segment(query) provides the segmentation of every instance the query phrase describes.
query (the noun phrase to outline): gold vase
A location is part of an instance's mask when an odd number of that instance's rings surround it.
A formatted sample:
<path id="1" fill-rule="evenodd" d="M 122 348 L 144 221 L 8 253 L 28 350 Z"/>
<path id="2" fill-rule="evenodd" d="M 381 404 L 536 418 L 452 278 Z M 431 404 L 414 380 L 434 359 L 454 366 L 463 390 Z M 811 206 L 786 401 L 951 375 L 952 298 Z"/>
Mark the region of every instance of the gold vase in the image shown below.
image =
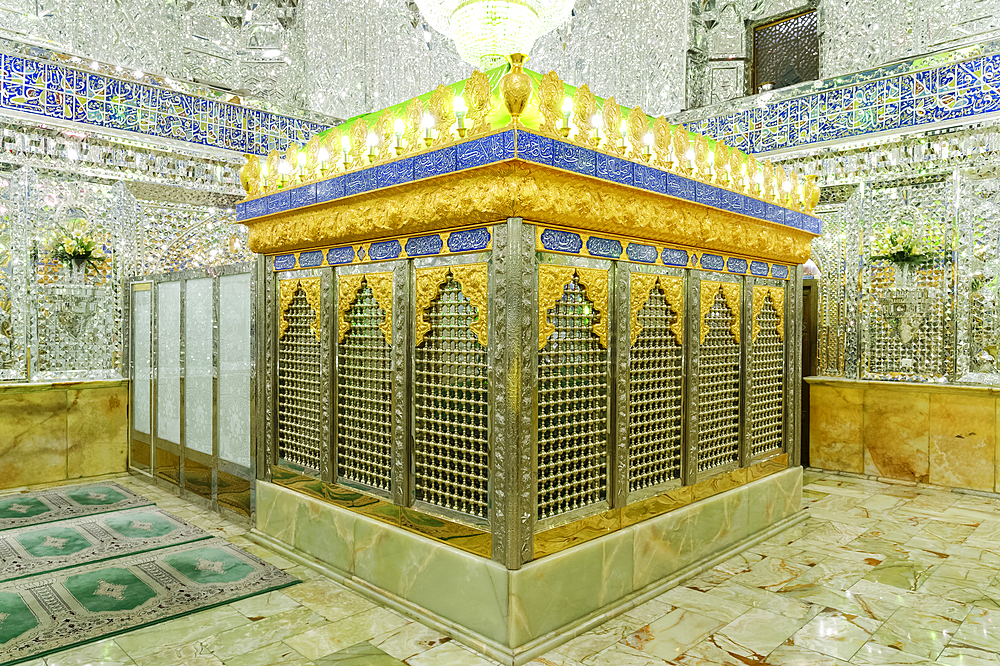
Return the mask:
<path id="1" fill-rule="evenodd" d="M 530 77 L 523 70 L 523 65 L 529 57 L 524 54 L 513 54 L 507 57 L 512 69 L 500 79 L 499 88 L 506 108 L 515 124 L 519 123 L 519 118 L 527 105 L 532 92 L 532 85 Z"/>

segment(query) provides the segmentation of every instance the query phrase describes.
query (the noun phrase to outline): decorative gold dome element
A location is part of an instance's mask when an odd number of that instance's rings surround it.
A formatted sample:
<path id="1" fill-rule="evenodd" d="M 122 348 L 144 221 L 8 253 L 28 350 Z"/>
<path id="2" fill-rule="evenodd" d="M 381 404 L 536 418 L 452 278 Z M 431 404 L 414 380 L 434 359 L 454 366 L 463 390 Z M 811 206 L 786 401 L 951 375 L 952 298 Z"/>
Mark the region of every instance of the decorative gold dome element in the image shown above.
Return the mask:
<path id="1" fill-rule="evenodd" d="M 532 80 L 523 70 L 523 66 L 528 58 L 525 54 L 515 53 L 507 57 L 512 69 L 500 79 L 500 90 L 504 104 L 512 119 L 513 124 L 517 125 L 520 117 L 526 106 L 532 93 Z"/>

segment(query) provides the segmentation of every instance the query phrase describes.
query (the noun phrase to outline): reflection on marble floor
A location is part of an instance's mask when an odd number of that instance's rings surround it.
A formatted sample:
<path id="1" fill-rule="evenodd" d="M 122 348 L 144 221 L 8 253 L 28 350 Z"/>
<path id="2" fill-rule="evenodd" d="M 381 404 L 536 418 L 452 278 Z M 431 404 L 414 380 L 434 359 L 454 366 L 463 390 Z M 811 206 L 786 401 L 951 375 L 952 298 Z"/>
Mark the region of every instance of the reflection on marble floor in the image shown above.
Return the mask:
<path id="1" fill-rule="evenodd" d="M 529 663 L 533 666 L 732 666 L 876 664 L 941 664 L 971 666 L 1000 664 L 1000 552 L 1000 499 L 813 472 L 807 472 L 803 488 L 810 519 Z M 30 666 L 269 666 L 484 666 L 494 664 L 430 629 L 372 603 L 324 577 L 248 541 L 243 528 L 133 477 L 119 481 L 156 502 L 160 507 L 238 545 L 302 578 L 305 582 L 282 591 L 251 598 L 30 662 Z"/>

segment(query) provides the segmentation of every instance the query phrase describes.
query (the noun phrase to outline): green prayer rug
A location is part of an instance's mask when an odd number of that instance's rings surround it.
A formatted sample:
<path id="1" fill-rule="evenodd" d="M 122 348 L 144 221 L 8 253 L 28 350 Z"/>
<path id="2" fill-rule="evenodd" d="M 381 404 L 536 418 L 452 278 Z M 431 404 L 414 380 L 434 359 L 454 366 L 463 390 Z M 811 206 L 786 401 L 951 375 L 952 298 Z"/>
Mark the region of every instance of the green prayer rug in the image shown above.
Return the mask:
<path id="1" fill-rule="evenodd" d="M 44 576 L 36 576 L 0 584 L 0 662 L 13 664 L 176 617 L 297 583 L 298 579 L 219 538 L 214 538 L 63 570 Z"/>
<path id="2" fill-rule="evenodd" d="M 151 505 L 150 501 L 113 482 L 86 485 L 58 487 L 32 493 L 23 493 L 0 497 L 0 531 L 4 531 L 39 524 Z"/>
<path id="3" fill-rule="evenodd" d="M 11 580 L 157 549 L 191 541 L 206 539 L 211 536 L 199 528 L 153 507 L 145 507 L 67 520 L 0 532 L 0 583 Z"/>

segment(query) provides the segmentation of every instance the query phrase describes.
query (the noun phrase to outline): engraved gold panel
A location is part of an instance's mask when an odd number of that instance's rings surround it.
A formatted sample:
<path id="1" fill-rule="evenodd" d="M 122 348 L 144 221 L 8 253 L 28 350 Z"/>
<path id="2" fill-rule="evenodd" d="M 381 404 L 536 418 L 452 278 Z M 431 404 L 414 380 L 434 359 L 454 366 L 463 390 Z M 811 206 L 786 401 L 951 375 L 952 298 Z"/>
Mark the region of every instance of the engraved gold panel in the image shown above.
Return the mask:
<path id="1" fill-rule="evenodd" d="M 548 313 L 563 296 L 565 286 L 572 278 L 576 269 L 571 266 L 546 265 L 539 266 L 539 297 L 538 301 L 539 313 L 539 350 L 543 349 L 546 345 L 550 336 L 555 332 L 555 326 L 548 321 Z"/>
<path id="2" fill-rule="evenodd" d="M 730 331 L 735 341 L 740 343 L 740 296 L 741 286 L 737 283 L 720 282 L 705 280 L 701 281 L 700 325 L 700 342 L 703 343 L 709 330 L 707 316 L 714 304 L 717 293 L 721 290 L 726 303 L 733 315 Z"/>
<path id="3" fill-rule="evenodd" d="M 293 299 L 298 291 L 302 290 L 310 306 L 315 314 L 315 318 L 310 327 L 319 342 L 321 338 L 320 277 L 316 277 L 279 280 L 279 340 L 283 339 L 289 325 L 285 315 Z"/>
<path id="4" fill-rule="evenodd" d="M 478 312 L 478 316 L 474 322 L 470 324 L 470 328 L 476 336 L 479 342 L 483 347 L 487 347 L 488 333 L 487 305 L 488 291 L 488 268 L 486 263 L 477 263 L 475 264 L 456 264 L 451 267 L 452 273 L 456 280 L 461 284 L 462 292 Z"/>
<path id="5" fill-rule="evenodd" d="M 771 302 L 777 313 L 778 318 L 777 327 L 777 332 L 779 340 L 784 341 L 784 290 L 781 288 L 756 285 L 753 288 L 752 322 L 753 322 L 752 340 L 755 341 L 760 331 L 760 326 L 758 322 L 759 315 L 764 306 L 767 296 L 770 295 Z"/>
<path id="6" fill-rule="evenodd" d="M 354 274 L 342 274 L 338 276 L 338 343 L 343 341 L 350 328 L 350 323 L 346 315 L 354 303 L 364 281 L 372 289 L 376 301 L 385 313 L 385 317 L 380 327 L 387 344 L 392 345 L 392 310 L 393 274 L 389 272 Z"/>
<path id="7" fill-rule="evenodd" d="M 679 314 L 683 314 L 683 278 L 671 276 L 662 276 L 637 272 L 632 272 L 631 276 L 630 301 L 631 323 L 630 333 L 631 345 L 634 345 L 641 331 L 642 327 L 637 318 L 639 312 L 649 300 L 650 293 L 654 285 L 658 285 L 672 308 Z M 674 336 L 678 345 L 683 345 L 683 316 L 678 316 L 675 322 L 670 325 L 670 329 Z"/>
<path id="8" fill-rule="evenodd" d="M 635 272 L 632 272 L 630 276 L 630 320 L 631 324 L 630 329 L 631 344 L 633 347 L 641 331 L 641 326 L 637 320 L 637 316 L 640 310 L 645 306 L 649 299 L 650 293 L 656 284 L 658 275 Z"/>
<path id="9" fill-rule="evenodd" d="M 432 301 L 438 296 L 441 285 L 447 281 L 450 267 L 432 267 L 417 269 L 415 273 L 415 346 L 420 347 L 426 335 L 431 329 L 431 324 L 425 316 L 425 312 L 430 306 Z"/>

